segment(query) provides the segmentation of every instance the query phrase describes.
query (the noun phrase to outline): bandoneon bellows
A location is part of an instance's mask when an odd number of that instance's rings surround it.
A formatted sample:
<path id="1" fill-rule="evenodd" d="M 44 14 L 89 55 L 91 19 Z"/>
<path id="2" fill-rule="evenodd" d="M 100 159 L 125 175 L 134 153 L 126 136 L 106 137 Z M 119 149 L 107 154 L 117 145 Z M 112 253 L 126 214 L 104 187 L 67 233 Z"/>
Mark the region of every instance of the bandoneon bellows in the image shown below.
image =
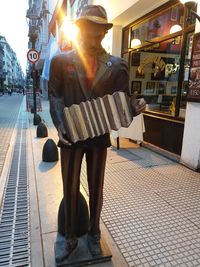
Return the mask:
<path id="1" fill-rule="evenodd" d="M 112 130 L 118 130 L 122 127 L 128 127 L 131 123 L 133 119 L 133 114 L 130 102 L 130 98 L 123 92 L 116 92 L 112 95 L 106 95 L 101 98 L 99 97 L 86 102 L 82 102 L 78 105 L 74 104 L 72 106 L 64 108 L 64 125 L 71 142 L 75 142 L 84 140 L 108 133 Z"/>

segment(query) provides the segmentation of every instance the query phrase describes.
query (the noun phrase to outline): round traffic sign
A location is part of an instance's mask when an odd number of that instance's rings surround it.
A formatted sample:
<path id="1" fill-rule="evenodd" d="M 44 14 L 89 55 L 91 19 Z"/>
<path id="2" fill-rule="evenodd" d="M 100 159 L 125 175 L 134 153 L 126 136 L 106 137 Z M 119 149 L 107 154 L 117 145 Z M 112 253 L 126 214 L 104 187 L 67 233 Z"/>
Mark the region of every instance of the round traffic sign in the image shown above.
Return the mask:
<path id="1" fill-rule="evenodd" d="M 34 63 L 35 63 L 39 60 L 40 56 L 39 52 L 35 49 L 30 49 L 27 53 L 27 58 L 29 62 Z"/>

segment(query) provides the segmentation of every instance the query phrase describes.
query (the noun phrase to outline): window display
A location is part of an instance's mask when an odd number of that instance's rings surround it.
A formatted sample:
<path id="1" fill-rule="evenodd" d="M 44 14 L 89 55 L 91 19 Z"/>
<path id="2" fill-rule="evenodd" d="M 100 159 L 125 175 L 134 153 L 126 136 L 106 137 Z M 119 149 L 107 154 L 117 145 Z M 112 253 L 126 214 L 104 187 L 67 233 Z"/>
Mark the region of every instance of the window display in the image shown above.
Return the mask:
<path id="1" fill-rule="evenodd" d="M 189 84 L 189 75 L 194 29 L 195 25 L 188 22 L 184 23 L 184 7 L 179 3 L 172 5 L 166 5 L 164 9 L 144 17 L 138 22 L 128 26 L 123 31 L 122 56 L 127 59 L 130 69 L 130 93 L 137 91 L 140 96 L 144 97 L 147 102 L 147 109 L 150 111 L 164 114 L 168 116 L 175 116 L 180 118 L 184 118 Z M 136 47 L 131 47 L 131 40 L 136 39 L 141 40 L 141 44 Z M 196 75 L 200 76 L 199 73 L 191 73 L 191 75 Z"/>
<path id="2" fill-rule="evenodd" d="M 131 91 L 135 90 L 139 87 L 138 93 L 143 96 L 146 100 L 148 105 L 148 110 L 167 113 L 173 115 L 174 115 L 174 107 L 172 110 L 171 105 L 175 105 L 175 101 L 178 81 L 178 77 L 180 56 L 180 52 L 181 42 L 174 44 L 174 38 L 166 41 L 158 43 L 155 47 L 155 45 L 149 46 L 146 52 L 144 48 L 139 49 L 138 52 L 133 52 L 131 55 L 130 78 L 132 82 Z"/>

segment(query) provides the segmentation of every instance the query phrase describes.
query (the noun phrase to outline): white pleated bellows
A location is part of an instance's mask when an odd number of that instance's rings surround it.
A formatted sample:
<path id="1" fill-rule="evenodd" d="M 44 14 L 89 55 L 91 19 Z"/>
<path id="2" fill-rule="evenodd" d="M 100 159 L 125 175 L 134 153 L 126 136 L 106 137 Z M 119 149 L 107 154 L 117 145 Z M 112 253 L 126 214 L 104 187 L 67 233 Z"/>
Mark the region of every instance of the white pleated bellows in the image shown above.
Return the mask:
<path id="1" fill-rule="evenodd" d="M 112 130 L 118 130 L 122 127 L 128 127 L 131 123 L 133 119 L 133 112 L 130 103 L 130 98 L 123 92 L 116 92 L 112 95 L 106 95 L 101 98 L 93 99 L 90 101 L 82 102 L 78 105 L 75 104 L 69 107 L 64 107 L 64 123 L 67 133 L 70 138 L 70 141 L 75 142 L 84 140 L 108 133 Z"/>

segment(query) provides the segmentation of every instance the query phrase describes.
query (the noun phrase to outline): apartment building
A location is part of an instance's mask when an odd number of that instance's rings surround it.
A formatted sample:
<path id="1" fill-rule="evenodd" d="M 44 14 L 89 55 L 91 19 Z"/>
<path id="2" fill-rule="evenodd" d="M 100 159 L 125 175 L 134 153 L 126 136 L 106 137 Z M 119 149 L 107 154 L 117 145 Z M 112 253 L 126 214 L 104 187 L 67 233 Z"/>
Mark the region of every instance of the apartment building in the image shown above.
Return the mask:
<path id="1" fill-rule="evenodd" d="M 0 51 L 1 49 L 0 55 L 1 59 L 0 60 L 0 65 L 1 83 L 0 81 L 1 86 L 1 90 L 2 92 L 6 92 L 7 90 L 11 90 L 16 91 L 21 90 L 24 86 L 24 75 L 21 68 L 20 64 L 16 56 L 16 53 L 14 52 L 4 36 L 0 36 Z"/>
<path id="2" fill-rule="evenodd" d="M 3 62 L 4 52 L 3 47 L 0 43 L 0 94 L 2 95 L 4 93 L 3 90 L 3 83 L 4 79 L 3 74 Z"/>

